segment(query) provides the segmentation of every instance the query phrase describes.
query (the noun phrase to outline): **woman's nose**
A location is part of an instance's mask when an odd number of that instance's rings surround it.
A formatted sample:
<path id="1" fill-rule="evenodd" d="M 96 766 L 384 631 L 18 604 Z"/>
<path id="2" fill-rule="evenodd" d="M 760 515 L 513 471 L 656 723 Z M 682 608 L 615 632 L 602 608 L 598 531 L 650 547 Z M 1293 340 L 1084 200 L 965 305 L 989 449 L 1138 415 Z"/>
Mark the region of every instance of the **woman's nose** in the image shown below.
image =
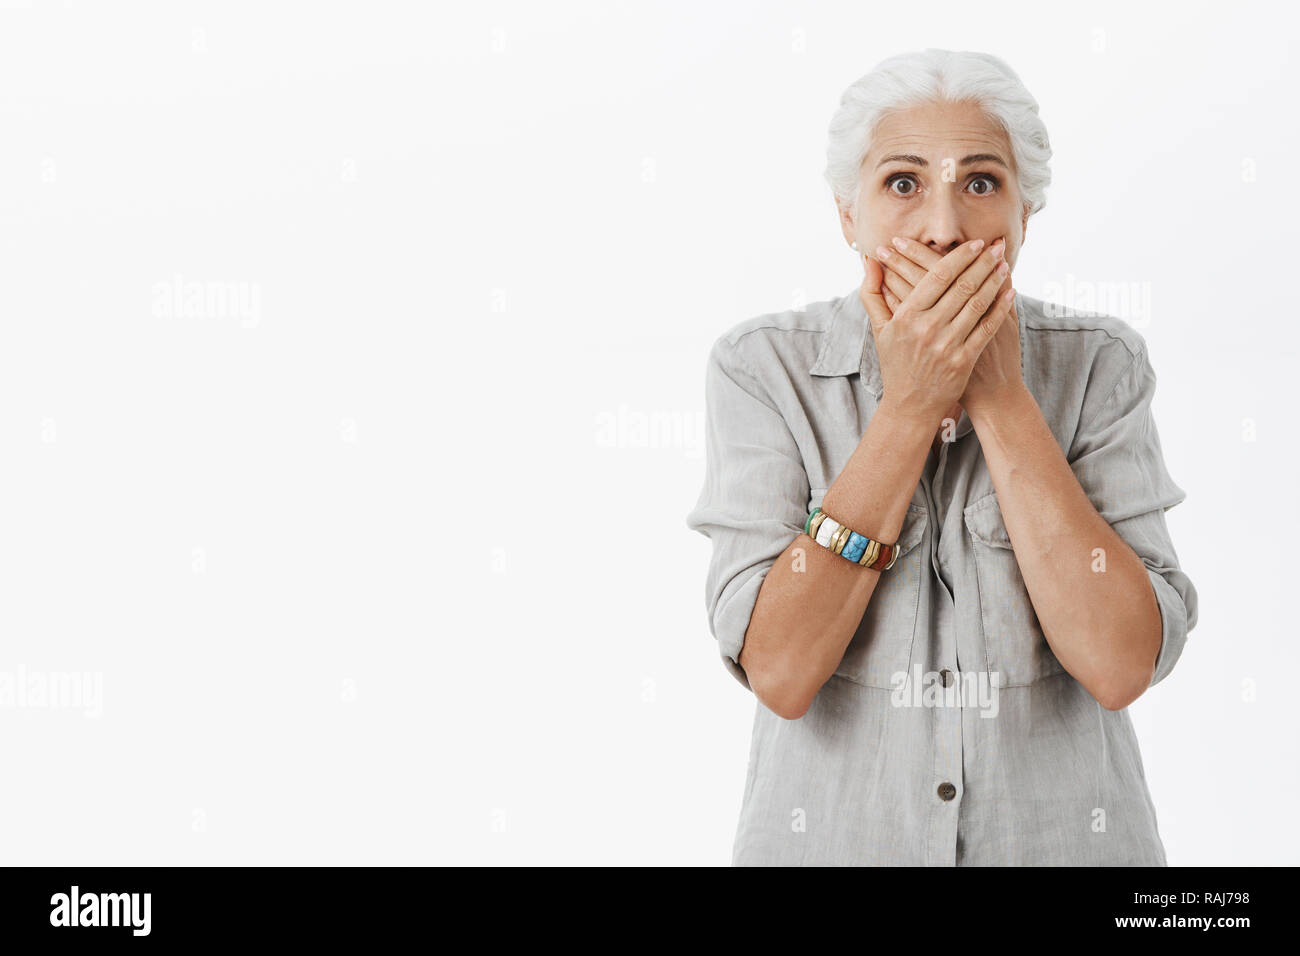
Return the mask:
<path id="1" fill-rule="evenodd" d="M 963 226 L 961 215 L 955 207 L 955 202 L 944 195 L 930 196 L 926 206 L 920 213 L 918 240 L 940 254 L 947 254 L 969 238 Z"/>
<path id="2" fill-rule="evenodd" d="M 963 233 L 946 232 L 942 234 L 932 231 L 926 234 L 930 237 L 919 240 L 940 255 L 946 255 L 960 246 L 964 242 L 975 237 L 967 236 Z"/>

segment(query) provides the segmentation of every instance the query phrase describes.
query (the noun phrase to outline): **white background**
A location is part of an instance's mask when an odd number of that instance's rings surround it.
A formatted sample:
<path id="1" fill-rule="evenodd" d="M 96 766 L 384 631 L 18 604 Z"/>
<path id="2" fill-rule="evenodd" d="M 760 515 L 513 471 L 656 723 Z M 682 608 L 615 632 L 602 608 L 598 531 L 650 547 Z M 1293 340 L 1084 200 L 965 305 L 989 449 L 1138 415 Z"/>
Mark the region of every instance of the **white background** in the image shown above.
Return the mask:
<path id="1" fill-rule="evenodd" d="M 1291 391 L 1297 381 L 1295 31 L 1281 4 L 999 4 L 609 3 L 438 5 L 383 3 L 0 3 L 0 654 L 3 862 L 31 864 L 319 863 L 729 863 L 755 700 L 722 669 L 703 609 L 709 542 L 684 527 L 702 480 L 703 374 L 709 344 L 738 320 L 849 292 L 860 281 L 821 175 L 827 125 L 844 87 L 888 55 L 929 46 L 990 51 L 1008 60 L 1038 100 L 1055 149 L 1047 208 L 1032 219 L 1014 282 L 1025 293 L 1132 283 L 1150 292 L 1151 315 L 1137 317 L 1159 379 L 1155 411 L 1170 472 L 1190 497 L 1167 515 L 1181 562 L 1200 592 L 1200 620 L 1173 675 L 1131 707 L 1170 864 L 1297 864 L 1300 836 L 1286 822 L 1297 786 L 1296 453 Z M 100 694 L 95 707 L 43 704 L 20 690 L 66 673 Z"/>

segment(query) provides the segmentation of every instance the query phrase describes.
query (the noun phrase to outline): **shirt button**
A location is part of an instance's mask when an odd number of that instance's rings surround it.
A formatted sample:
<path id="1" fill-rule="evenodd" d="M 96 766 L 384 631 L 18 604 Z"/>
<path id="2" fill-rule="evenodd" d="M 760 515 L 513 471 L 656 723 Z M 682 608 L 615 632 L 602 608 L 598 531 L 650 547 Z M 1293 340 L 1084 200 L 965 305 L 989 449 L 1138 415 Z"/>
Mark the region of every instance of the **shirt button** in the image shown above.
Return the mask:
<path id="1" fill-rule="evenodd" d="M 956 789 L 954 785 L 948 782 L 944 782 L 938 786 L 938 794 L 940 798 L 946 801 L 952 800 L 956 793 Z"/>
<path id="2" fill-rule="evenodd" d="M 945 687 L 951 686 L 953 682 L 953 675 L 951 671 L 947 669 L 942 669 L 940 674 L 942 685 Z"/>

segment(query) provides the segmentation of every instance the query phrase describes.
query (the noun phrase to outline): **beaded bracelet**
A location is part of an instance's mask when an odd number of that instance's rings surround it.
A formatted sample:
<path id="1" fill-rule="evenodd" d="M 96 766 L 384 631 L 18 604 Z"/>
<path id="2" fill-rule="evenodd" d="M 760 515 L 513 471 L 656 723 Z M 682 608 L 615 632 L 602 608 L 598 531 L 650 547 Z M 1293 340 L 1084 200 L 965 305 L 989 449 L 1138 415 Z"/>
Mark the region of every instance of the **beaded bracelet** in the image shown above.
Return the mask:
<path id="1" fill-rule="evenodd" d="M 898 554 L 898 545 L 885 544 L 857 533 L 835 521 L 818 507 L 813 510 L 806 521 L 804 531 L 819 544 L 837 554 L 862 566 L 881 571 L 892 568 Z"/>

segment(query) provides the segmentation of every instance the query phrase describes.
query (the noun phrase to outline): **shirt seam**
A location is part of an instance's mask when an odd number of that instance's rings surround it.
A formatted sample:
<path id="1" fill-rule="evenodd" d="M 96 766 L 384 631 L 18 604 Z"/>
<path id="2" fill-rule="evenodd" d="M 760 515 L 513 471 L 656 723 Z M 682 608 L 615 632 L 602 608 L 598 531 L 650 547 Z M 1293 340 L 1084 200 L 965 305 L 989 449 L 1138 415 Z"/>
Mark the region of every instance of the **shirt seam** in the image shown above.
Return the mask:
<path id="1" fill-rule="evenodd" d="M 750 396 L 778 415 L 789 430 L 789 424 L 778 407 L 770 401 L 770 393 L 763 385 L 760 379 L 735 343 L 730 345 L 730 355 L 736 365 L 736 370 L 741 372 L 753 382 L 754 389 L 749 389 L 739 386 Z M 722 370 L 726 373 L 725 365 Z"/>
<path id="2" fill-rule="evenodd" d="M 1120 342 L 1131 355 L 1135 357 L 1145 352 L 1145 344 L 1134 347 L 1129 344 L 1125 337 L 1104 326 L 1086 327 L 1064 329 L 1035 324 L 1032 320 L 1027 319 L 1025 325 L 1027 329 L 1032 329 L 1038 332 L 1065 333 L 1094 332 L 1100 331 L 1106 334 L 1110 339 Z"/>
<path id="3" fill-rule="evenodd" d="M 784 431 L 784 435 L 799 454 L 804 473 L 804 480 L 808 483 L 807 465 L 803 458 L 802 449 L 786 416 L 770 399 L 770 393 L 737 347 L 733 344 L 730 349 L 731 356 L 735 361 L 738 369 L 752 381 L 755 390 L 746 389 L 739 382 L 737 385 L 759 403 L 773 412 L 779 420 Z M 723 366 L 722 370 L 726 375 L 727 369 Z"/>
<path id="4" fill-rule="evenodd" d="M 770 330 L 780 332 L 801 332 L 825 335 L 830 333 L 828 328 L 811 328 L 797 327 L 787 328 L 774 324 L 754 327 L 735 334 L 734 340 L 729 332 L 723 339 L 727 341 L 738 351 L 740 340 L 749 335 L 756 332 Z"/>
<path id="5" fill-rule="evenodd" d="M 1145 354 L 1145 349 L 1140 349 L 1134 356 L 1128 367 L 1121 373 L 1092 418 L 1088 420 L 1087 425 L 1080 425 L 1078 432 L 1087 433 L 1106 409 L 1118 391 L 1119 387 L 1128 379 L 1139 364 Z"/>
<path id="6" fill-rule="evenodd" d="M 998 690 L 1011 690 L 1031 687 L 1037 684 L 1064 676 L 1074 678 L 1062 665 L 1060 670 L 1044 674 L 1029 681 L 999 685 Z M 886 685 L 871 684 L 864 680 L 838 671 L 831 673 L 830 678 L 837 678 L 867 689 L 894 692 L 897 688 L 893 683 Z M 961 673 L 967 673 L 964 669 Z"/>

